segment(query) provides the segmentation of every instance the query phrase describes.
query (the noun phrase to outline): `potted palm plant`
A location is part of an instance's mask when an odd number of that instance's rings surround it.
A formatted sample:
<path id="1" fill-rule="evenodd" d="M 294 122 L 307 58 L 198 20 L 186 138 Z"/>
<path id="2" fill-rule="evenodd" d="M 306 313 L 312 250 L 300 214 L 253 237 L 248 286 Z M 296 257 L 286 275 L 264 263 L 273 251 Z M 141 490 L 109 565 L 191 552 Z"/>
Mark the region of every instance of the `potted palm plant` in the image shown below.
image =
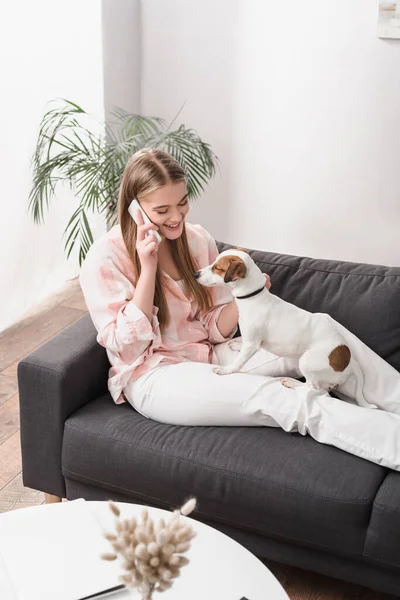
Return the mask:
<path id="1" fill-rule="evenodd" d="M 187 172 L 189 200 L 198 197 L 215 172 L 217 158 L 208 144 L 202 141 L 196 131 L 181 124 L 178 128 L 172 128 L 177 116 L 168 126 L 162 118 L 134 115 L 120 109 L 115 110 L 112 122 L 100 122 L 75 103 L 68 100 L 54 101 L 42 119 L 32 163 L 33 171 L 33 181 L 29 199 L 29 209 L 36 223 L 44 223 L 44 216 L 60 185 L 67 183 L 78 200 L 78 206 L 71 216 L 64 232 L 67 259 L 77 244 L 80 265 L 94 240 L 88 218 L 89 213 L 101 213 L 109 228 L 117 222 L 117 203 L 119 182 L 126 163 L 135 151 L 148 147 L 159 147 L 171 154 Z"/>

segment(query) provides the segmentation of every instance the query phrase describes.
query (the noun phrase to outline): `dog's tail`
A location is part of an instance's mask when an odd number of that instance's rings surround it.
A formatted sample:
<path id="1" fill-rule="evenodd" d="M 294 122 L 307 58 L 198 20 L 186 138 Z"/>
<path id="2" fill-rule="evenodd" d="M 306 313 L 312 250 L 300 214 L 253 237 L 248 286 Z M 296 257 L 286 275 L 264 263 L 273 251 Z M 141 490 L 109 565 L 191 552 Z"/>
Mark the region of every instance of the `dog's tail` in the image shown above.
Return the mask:
<path id="1" fill-rule="evenodd" d="M 356 384 L 355 399 L 358 405 L 363 407 L 370 408 L 378 408 L 378 406 L 367 401 L 364 395 L 364 386 L 365 380 L 363 371 L 356 359 L 352 358 L 351 362 L 354 375 L 356 379 Z"/>

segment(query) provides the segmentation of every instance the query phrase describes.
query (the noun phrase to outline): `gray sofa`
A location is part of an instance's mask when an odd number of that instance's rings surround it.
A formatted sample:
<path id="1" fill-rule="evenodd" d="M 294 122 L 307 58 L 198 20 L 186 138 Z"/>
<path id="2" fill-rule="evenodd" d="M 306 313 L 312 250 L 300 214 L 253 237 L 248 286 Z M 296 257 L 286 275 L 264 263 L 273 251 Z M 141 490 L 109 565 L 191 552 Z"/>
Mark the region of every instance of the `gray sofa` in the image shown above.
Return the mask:
<path id="1" fill-rule="evenodd" d="M 24 359 L 18 366 L 21 415 L 21 435 L 24 485 L 61 497 L 105 500 L 109 498 L 169 508 L 177 505 L 193 493 L 199 500 L 197 518 L 216 527 L 237 540 L 258 556 L 361 584 L 376 590 L 400 596 L 400 474 L 315 441 L 311 437 L 288 433 L 276 428 L 183 427 L 166 425 L 146 419 L 128 405 L 115 405 L 107 391 L 108 362 L 105 351 L 96 342 L 96 333 L 89 316 L 85 316 Z M 312 312 L 328 312 L 396 368 L 400 370 L 400 269 L 325 260 L 316 260 L 257 251 L 250 251 L 260 268 L 271 275 L 273 293 Z M 225 244 L 218 244 L 221 250 L 230 248 Z"/>

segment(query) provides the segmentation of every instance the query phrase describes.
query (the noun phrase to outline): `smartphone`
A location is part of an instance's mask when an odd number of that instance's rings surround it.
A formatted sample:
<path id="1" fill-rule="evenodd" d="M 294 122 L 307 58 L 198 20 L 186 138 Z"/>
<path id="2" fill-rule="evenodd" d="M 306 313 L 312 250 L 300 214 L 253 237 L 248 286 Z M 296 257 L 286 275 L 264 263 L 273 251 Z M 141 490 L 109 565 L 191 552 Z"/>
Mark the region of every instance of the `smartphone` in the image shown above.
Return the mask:
<path id="1" fill-rule="evenodd" d="M 147 224 L 152 223 L 152 222 L 147 215 L 140 205 L 140 203 L 135 199 L 131 201 L 131 202 L 128 208 L 128 211 L 137 225 L 136 213 L 138 208 L 143 216 L 144 223 Z M 153 235 L 157 243 L 160 244 L 162 240 L 161 236 L 156 230 L 148 231 L 146 236 Z"/>

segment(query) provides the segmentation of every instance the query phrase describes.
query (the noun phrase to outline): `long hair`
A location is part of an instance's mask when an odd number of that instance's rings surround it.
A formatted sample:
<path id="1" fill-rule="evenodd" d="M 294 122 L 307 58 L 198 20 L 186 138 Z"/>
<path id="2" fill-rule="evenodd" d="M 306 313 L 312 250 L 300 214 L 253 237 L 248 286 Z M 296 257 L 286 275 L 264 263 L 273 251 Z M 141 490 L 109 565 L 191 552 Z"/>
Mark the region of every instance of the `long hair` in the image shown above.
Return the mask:
<path id="1" fill-rule="evenodd" d="M 140 260 L 136 250 L 137 232 L 137 226 L 127 210 L 131 202 L 135 198 L 140 202 L 141 198 L 169 183 L 177 183 L 186 181 L 186 176 L 184 171 L 177 161 L 167 153 L 159 149 L 151 148 L 138 151 L 131 157 L 126 166 L 121 181 L 119 192 L 119 221 L 125 245 L 134 267 L 135 277 L 134 285 L 136 285 L 141 272 Z M 201 311 L 208 311 L 212 306 L 211 294 L 208 289 L 200 285 L 194 277 L 194 273 L 199 267 L 189 247 L 185 226 L 184 225 L 182 234 L 177 240 L 165 240 L 170 244 L 172 256 L 180 273 L 191 295 L 197 302 Z M 155 285 L 154 305 L 158 307 L 158 318 L 161 329 L 168 325 L 170 316 L 165 295 L 162 270 L 157 266 Z"/>

